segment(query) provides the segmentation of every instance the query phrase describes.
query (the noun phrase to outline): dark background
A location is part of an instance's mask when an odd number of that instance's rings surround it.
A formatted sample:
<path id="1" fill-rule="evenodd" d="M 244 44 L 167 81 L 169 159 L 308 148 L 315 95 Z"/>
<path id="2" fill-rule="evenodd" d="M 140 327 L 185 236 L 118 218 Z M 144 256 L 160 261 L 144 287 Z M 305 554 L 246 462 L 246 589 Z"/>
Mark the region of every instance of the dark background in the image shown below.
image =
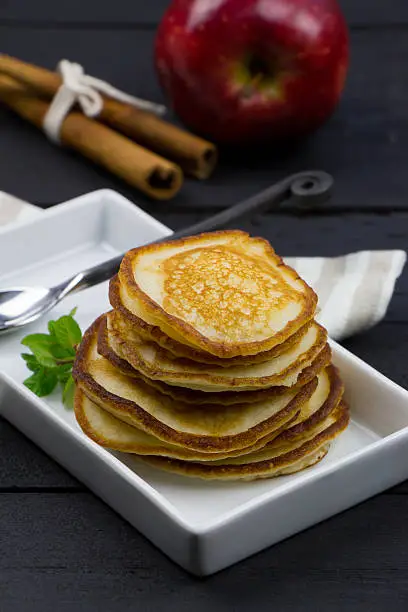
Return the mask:
<path id="1" fill-rule="evenodd" d="M 39 611 L 173 611 L 242 610 L 315 611 L 404 611 L 408 609 L 408 487 L 406 483 L 207 579 L 194 579 L 166 558 L 131 527 L 6 422 L 0 418 L 0 612 Z M 179 228 L 255 192 L 292 171 L 313 167 L 325 168 L 335 176 L 336 190 L 332 202 L 316 214 L 299 215 L 289 209 L 239 226 L 268 238 L 283 255 L 333 255 L 368 248 L 407 248 L 408 211 L 408 3 L 404 0 L 341 0 L 351 31 L 351 66 L 345 94 L 336 115 L 310 141 L 289 154 L 271 150 L 256 159 L 243 156 L 234 160 L 225 158 L 213 178 L 205 183 L 187 181 L 177 199 L 163 203 L 151 202 L 86 161 L 50 145 L 40 133 L 0 108 L 0 188 L 44 207 L 104 186 L 116 189 L 173 228 Z M 52 68 L 63 57 L 83 63 L 88 72 L 132 93 L 157 101 L 162 100 L 152 66 L 152 45 L 156 25 L 168 4 L 167 0 L 69 0 L 0 0 L 0 51 Z M 408 387 L 407 357 L 408 325 L 408 272 L 403 273 L 385 320 L 374 329 L 344 342 L 345 346 L 403 386 Z"/>

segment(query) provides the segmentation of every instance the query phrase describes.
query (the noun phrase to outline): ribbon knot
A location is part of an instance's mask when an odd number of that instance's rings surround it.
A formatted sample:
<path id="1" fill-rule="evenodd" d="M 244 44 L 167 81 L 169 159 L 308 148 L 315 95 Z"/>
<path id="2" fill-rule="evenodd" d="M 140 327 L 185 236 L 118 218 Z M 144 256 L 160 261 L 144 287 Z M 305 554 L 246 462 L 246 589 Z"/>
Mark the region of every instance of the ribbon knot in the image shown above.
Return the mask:
<path id="1" fill-rule="evenodd" d="M 79 64 L 65 60 L 61 60 L 56 68 L 62 79 L 62 83 L 51 103 L 43 122 L 43 129 L 48 138 L 56 144 L 60 144 L 60 133 L 62 125 L 67 115 L 75 104 L 79 105 L 85 116 L 92 118 L 97 117 L 102 111 L 104 102 L 101 93 L 111 98 L 131 105 L 138 109 L 147 111 L 161 116 L 166 110 L 164 106 L 132 96 L 114 87 L 102 80 L 85 74 L 83 67 Z"/>

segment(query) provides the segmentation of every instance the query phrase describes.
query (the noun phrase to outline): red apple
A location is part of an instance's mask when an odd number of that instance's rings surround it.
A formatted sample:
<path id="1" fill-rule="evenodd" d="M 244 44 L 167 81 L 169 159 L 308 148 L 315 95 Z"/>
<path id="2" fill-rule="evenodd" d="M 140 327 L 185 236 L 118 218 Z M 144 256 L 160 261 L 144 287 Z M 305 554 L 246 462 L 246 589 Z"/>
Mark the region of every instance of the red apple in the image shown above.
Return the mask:
<path id="1" fill-rule="evenodd" d="M 162 20 L 157 33 L 155 48 L 155 63 L 160 83 L 177 115 L 193 130 L 221 143 L 247 143 L 265 140 L 299 137 L 314 130 L 328 118 L 336 107 L 343 88 L 348 64 L 348 33 L 346 24 L 336 0 L 173 0 Z"/>

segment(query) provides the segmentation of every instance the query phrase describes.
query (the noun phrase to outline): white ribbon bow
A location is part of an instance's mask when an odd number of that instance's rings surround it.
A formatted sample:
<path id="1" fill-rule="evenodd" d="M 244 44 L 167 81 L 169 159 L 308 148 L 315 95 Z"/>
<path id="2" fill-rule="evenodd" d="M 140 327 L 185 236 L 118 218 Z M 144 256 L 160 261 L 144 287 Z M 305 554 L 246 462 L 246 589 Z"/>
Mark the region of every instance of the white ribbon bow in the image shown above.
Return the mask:
<path id="1" fill-rule="evenodd" d="M 78 103 L 85 115 L 92 118 L 97 116 L 101 113 L 103 106 L 103 100 L 101 93 L 111 98 L 131 105 L 139 109 L 161 115 L 167 110 L 164 106 L 132 96 L 114 87 L 102 80 L 85 74 L 82 65 L 66 60 L 61 60 L 56 68 L 62 78 L 62 84 L 52 101 L 43 122 L 43 129 L 48 138 L 56 144 L 60 144 L 60 133 L 63 122 L 73 106 Z"/>

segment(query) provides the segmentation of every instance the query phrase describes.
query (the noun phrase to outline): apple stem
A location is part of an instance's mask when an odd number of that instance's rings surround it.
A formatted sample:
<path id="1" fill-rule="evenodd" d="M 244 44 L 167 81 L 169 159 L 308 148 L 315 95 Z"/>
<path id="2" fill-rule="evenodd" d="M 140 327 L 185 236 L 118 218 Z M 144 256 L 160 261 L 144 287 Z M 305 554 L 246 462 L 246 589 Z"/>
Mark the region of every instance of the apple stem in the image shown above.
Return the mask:
<path id="1" fill-rule="evenodd" d="M 264 75 L 260 73 L 253 76 L 251 75 L 249 82 L 245 83 L 242 90 L 243 94 L 244 97 L 249 98 L 254 94 L 256 90 L 258 85 L 263 81 Z"/>

